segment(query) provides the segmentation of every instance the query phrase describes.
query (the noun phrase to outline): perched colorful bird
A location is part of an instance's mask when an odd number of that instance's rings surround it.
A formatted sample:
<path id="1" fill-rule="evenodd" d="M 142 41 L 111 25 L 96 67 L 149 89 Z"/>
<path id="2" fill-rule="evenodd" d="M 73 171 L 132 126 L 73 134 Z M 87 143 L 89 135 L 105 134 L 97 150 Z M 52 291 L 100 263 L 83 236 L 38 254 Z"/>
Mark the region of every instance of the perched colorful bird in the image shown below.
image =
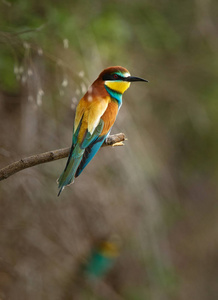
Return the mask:
<path id="1" fill-rule="evenodd" d="M 131 82 L 140 81 L 148 82 L 147 80 L 137 77 L 130 76 L 128 70 L 120 66 L 116 66 L 107 68 L 101 72 L 99 76 L 89 88 L 87 92 L 79 102 L 76 111 L 73 131 L 72 146 L 65 168 L 58 180 L 59 196 L 64 187 L 72 183 L 75 177 L 79 176 L 83 170 L 91 160 L 100 148 L 107 136 L 110 132 L 122 103 L 122 95 L 129 87 Z"/>

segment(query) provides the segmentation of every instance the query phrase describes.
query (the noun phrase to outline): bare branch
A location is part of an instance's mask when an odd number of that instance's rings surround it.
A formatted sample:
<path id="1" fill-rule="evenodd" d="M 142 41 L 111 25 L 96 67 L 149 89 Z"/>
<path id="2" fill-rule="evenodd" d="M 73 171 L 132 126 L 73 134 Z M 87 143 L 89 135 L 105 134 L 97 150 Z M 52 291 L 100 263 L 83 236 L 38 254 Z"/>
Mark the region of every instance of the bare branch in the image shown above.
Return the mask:
<path id="1" fill-rule="evenodd" d="M 70 146 L 69 148 L 65 148 L 56 150 L 54 150 L 24 158 L 7 166 L 0 170 L 0 181 L 6 179 L 10 176 L 24 169 L 40 164 L 45 163 L 56 160 L 68 157 L 70 150 Z M 103 145 L 104 146 L 119 146 L 123 145 L 123 141 L 126 139 L 124 134 L 123 133 L 119 133 L 117 134 L 108 136 Z"/>

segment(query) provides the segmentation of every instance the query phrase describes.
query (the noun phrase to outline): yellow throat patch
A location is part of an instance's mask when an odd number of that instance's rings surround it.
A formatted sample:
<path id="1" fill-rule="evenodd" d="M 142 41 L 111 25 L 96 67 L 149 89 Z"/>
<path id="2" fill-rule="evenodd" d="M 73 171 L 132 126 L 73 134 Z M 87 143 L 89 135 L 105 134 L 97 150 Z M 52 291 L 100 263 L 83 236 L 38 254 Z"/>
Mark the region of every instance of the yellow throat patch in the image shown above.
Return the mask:
<path id="1" fill-rule="evenodd" d="M 107 80 L 109 81 L 105 81 L 105 85 L 109 88 L 117 92 L 122 94 L 129 88 L 130 84 L 130 82 L 120 81 L 113 81 Z"/>

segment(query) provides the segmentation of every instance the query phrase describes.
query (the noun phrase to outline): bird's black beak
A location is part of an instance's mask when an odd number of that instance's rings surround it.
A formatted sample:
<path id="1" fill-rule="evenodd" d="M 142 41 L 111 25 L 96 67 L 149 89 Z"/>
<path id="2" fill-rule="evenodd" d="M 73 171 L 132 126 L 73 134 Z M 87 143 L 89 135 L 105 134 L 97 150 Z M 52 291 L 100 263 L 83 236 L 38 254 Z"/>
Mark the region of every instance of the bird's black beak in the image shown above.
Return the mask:
<path id="1" fill-rule="evenodd" d="M 124 80 L 128 82 L 134 82 L 139 81 L 150 82 L 148 80 L 137 77 L 131 76 L 129 76 L 124 79 Z"/>

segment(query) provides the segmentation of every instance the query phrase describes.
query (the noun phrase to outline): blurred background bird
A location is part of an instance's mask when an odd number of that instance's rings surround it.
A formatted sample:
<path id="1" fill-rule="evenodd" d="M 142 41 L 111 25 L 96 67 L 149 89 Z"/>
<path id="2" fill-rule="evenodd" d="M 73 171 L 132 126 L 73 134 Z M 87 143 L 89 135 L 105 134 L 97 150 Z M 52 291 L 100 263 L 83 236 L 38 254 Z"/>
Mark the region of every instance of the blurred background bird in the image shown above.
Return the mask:
<path id="1" fill-rule="evenodd" d="M 101 72 L 99 76 L 89 88 L 87 92 L 78 104 L 75 117 L 72 142 L 71 150 L 64 170 L 58 180 L 59 196 L 64 187 L 74 182 L 75 177 L 79 176 L 88 163 L 89 163 L 100 148 L 111 129 L 116 119 L 119 109 L 122 104 L 122 95 L 129 87 L 131 82 L 140 81 L 148 82 L 147 80 L 137 77 L 131 76 L 128 70 L 120 66 L 116 66 L 107 68 Z"/>
<path id="2" fill-rule="evenodd" d="M 72 276 L 69 276 L 65 286 L 64 293 L 61 299 L 89 299 L 93 293 L 96 295 L 101 296 L 101 299 L 118 299 L 122 299 L 113 288 L 112 286 L 108 285 L 104 279 L 108 275 L 115 265 L 120 254 L 122 246 L 122 241 L 120 235 L 116 234 L 110 234 L 101 238 L 95 239 L 92 242 L 91 247 L 89 253 L 86 257 L 85 260 L 83 259 L 78 266 L 77 271 L 72 273 Z"/>
<path id="3" fill-rule="evenodd" d="M 83 268 L 83 272 L 84 276 L 88 279 L 95 280 L 104 277 L 113 266 L 116 260 L 120 253 L 121 241 L 118 235 L 112 235 L 112 236 L 106 239 L 101 240 L 93 249 L 92 253 L 91 254 Z"/>

